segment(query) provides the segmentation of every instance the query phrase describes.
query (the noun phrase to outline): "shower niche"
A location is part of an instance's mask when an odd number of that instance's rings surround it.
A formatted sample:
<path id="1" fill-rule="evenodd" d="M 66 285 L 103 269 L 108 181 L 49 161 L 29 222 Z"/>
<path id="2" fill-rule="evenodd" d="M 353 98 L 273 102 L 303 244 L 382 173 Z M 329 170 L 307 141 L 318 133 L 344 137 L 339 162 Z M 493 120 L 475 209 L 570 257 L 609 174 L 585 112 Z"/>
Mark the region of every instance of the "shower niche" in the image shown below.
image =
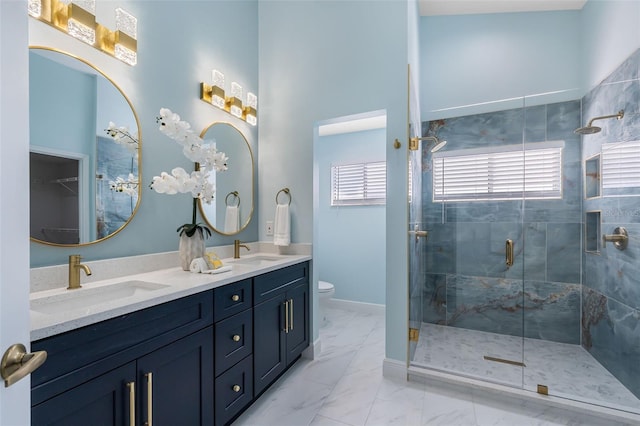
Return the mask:
<path id="1" fill-rule="evenodd" d="M 601 179 L 600 163 L 601 158 L 600 153 L 589 158 L 585 161 L 584 168 L 585 198 L 588 199 L 600 197 Z"/>

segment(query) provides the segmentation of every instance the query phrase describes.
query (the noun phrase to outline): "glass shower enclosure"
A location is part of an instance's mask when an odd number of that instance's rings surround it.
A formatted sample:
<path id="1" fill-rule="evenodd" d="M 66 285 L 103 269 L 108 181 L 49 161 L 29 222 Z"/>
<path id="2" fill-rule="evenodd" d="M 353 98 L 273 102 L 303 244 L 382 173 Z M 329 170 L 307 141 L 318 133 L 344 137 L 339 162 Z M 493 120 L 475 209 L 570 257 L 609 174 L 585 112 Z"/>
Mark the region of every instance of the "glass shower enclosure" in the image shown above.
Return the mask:
<path id="1" fill-rule="evenodd" d="M 616 83 L 609 81 L 606 88 L 595 88 L 582 98 L 578 93 L 566 92 L 493 103 L 491 110 L 474 113 L 461 108 L 450 116 L 422 123 L 422 136 L 409 156 L 409 359 L 412 370 L 432 370 L 640 414 L 640 285 L 637 244 L 640 233 L 640 186 L 640 142 L 640 123 L 630 120 L 605 119 L 600 124 L 602 132 L 585 135 L 574 132 L 591 118 L 608 114 L 604 111 L 634 108 L 616 101 Z M 614 76 L 622 81 L 617 90 L 623 91 L 624 74 Z M 444 147 L 434 148 L 446 139 Z"/>

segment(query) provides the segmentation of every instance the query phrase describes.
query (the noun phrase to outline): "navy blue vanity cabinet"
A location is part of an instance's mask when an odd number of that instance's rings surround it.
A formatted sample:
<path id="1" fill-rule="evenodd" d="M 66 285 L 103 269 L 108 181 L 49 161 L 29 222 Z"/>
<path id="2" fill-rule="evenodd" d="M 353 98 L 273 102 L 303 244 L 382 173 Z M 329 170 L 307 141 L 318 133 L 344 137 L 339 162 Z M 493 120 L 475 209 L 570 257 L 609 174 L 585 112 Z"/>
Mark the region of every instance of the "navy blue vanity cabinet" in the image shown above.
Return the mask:
<path id="1" fill-rule="evenodd" d="M 32 425 L 129 425 L 134 415 L 135 425 L 149 423 L 150 418 L 156 425 L 210 425 L 214 423 L 213 314 L 213 291 L 210 290 L 33 342 L 32 350 L 48 350 L 48 361 L 32 374 Z"/>
<path id="2" fill-rule="evenodd" d="M 253 325 L 252 280 L 248 279 L 214 289 L 214 302 L 215 322 L 214 326 L 215 342 L 215 425 L 226 425 L 253 401 L 253 364 L 252 360 L 253 346 Z"/>
<path id="3" fill-rule="evenodd" d="M 254 278 L 254 391 L 256 396 L 263 392 L 285 369 L 295 361 L 309 344 L 309 263 L 305 262 L 261 275 Z"/>

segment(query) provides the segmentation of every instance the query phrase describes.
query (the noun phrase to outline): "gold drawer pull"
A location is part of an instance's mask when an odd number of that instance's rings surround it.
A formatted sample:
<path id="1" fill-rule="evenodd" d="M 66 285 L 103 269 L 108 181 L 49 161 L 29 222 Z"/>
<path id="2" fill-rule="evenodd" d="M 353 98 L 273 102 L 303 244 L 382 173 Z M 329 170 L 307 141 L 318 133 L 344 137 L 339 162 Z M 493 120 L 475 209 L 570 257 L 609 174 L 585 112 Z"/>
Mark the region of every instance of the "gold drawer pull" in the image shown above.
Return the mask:
<path id="1" fill-rule="evenodd" d="M 240 386 L 236 384 L 232 388 L 233 391 L 237 393 L 238 392 L 240 392 L 241 388 Z"/>
<path id="2" fill-rule="evenodd" d="M 237 302 L 240 300 L 240 296 L 236 294 L 234 294 L 231 298 L 232 301 Z"/>
<path id="3" fill-rule="evenodd" d="M 232 338 L 234 342 L 239 342 L 241 338 L 241 336 L 239 335 L 234 335 Z"/>
<path id="4" fill-rule="evenodd" d="M 152 372 L 145 374 L 147 381 L 147 421 L 144 426 L 153 426 L 153 408 L 152 410 L 153 402 L 153 379 Z"/>

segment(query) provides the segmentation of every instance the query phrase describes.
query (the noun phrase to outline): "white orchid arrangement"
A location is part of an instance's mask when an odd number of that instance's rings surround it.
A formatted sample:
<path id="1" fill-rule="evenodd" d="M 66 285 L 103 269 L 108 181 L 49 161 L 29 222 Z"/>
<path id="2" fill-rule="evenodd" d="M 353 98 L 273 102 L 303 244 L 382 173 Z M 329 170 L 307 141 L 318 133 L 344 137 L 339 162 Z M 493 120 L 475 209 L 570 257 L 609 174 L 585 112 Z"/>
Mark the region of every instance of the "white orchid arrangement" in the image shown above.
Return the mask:
<path id="1" fill-rule="evenodd" d="M 186 158 L 198 164 L 198 170 L 189 173 L 181 167 L 177 167 L 171 170 L 171 174 L 163 172 L 158 176 L 154 176 L 150 187 L 157 192 L 171 195 L 178 193 L 191 193 L 193 198 L 193 214 L 191 223 L 182 225 L 177 230 L 181 236 L 184 232 L 190 238 L 197 230 L 201 233 L 206 232 L 209 237 L 212 233 L 206 226 L 196 223 L 196 208 L 198 199 L 210 204 L 214 198 L 216 189 L 209 179 L 210 174 L 215 171 L 219 172 L 227 170 L 226 162 L 228 158 L 224 153 L 217 150 L 212 140 L 204 141 L 191 130 L 189 123 L 181 120 L 179 115 L 166 108 L 162 108 L 156 120 L 160 124 L 159 131 L 183 146 L 183 153 Z"/>

